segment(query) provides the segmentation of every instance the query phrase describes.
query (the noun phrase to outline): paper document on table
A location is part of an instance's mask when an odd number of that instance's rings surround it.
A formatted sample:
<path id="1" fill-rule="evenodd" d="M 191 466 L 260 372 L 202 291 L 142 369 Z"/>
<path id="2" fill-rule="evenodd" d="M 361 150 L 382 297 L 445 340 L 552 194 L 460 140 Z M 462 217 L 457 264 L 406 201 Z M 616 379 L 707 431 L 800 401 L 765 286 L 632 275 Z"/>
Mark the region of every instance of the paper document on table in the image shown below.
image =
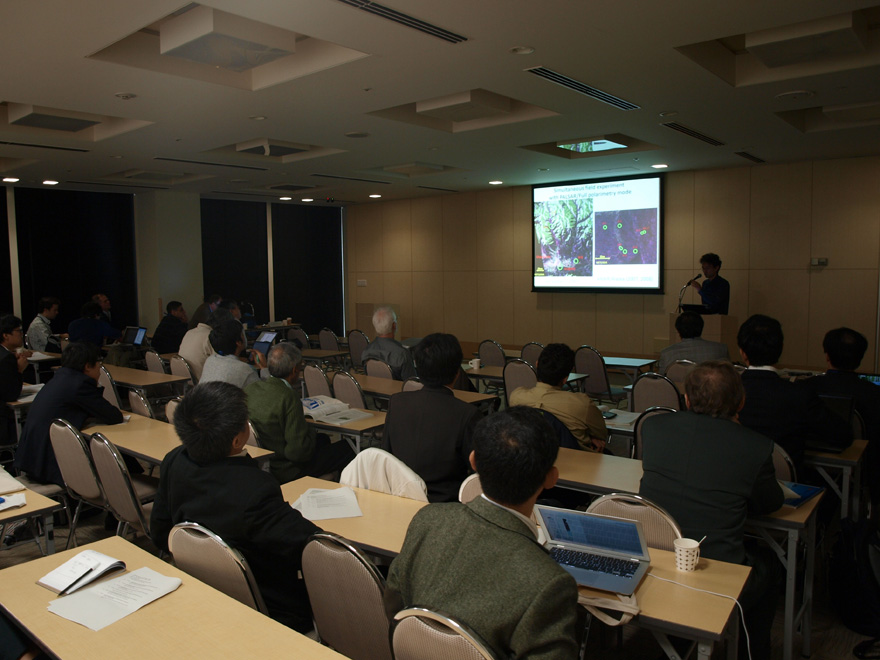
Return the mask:
<path id="1" fill-rule="evenodd" d="M 28 359 L 29 361 L 33 361 L 48 360 L 57 359 L 57 356 L 48 355 L 44 353 L 37 351 L 33 351 L 31 355 Z"/>
<path id="2" fill-rule="evenodd" d="M 54 600 L 49 603 L 49 611 L 96 631 L 129 615 L 151 602 L 177 589 L 182 581 L 178 578 L 167 577 L 145 567 L 114 579 L 80 591 L 76 594 Z"/>
<path id="3" fill-rule="evenodd" d="M 18 403 L 29 403 L 33 401 L 37 394 L 42 388 L 44 384 L 40 383 L 41 384 L 27 384 L 23 385 L 20 396 L 17 400 Z"/>
<path id="4" fill-rule="evenodd" d="M 4 468 L 0 467 L 0 495 L 21 491 L 25 489 L 24 485 L 6 472 Z"/>
<path id="5" fill-rule="evenodd" d="M 357 501 L 356 493 L 348 486 L 335 489 L 320 489 L 312 488 L 303 493 L 291 506 L 300 511 L 304 518 L 311 521 L 341 518 L 358 517 L 363 515 Z"/>
<path id="6" fill-rule="evenodd" d="M 16 493 L 14 494 L 7 494 L 0 497 L 0 511 L 13 508 L 19 508 L 26 505 L 26 497 L 24 493 Z"/>
<path id="7" fill-rule="evenodd" d="M 38 580 L 37 583 L 56 593 L 71 593 L 97 579 L 108 572 L 125 568 L 125 563 L 121 561 L 94 550 L 89 549 L 82 551 L 66 562 Z"/>

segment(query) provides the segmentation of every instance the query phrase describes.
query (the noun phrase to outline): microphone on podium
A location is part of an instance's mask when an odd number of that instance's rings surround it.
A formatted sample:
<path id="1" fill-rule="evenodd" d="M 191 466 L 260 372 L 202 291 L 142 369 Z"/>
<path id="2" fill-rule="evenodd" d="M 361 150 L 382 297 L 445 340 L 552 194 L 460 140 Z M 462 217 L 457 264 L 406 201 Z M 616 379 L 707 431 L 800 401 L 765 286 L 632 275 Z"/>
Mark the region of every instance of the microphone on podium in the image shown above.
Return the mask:
<path id="1" fill-rule="evenodd" d="M 695 277 L 688 281 L 686 285 L 684 286 L 687 286 L 696 281 L 702 278 L 702 274 L 696 274 Z"/>

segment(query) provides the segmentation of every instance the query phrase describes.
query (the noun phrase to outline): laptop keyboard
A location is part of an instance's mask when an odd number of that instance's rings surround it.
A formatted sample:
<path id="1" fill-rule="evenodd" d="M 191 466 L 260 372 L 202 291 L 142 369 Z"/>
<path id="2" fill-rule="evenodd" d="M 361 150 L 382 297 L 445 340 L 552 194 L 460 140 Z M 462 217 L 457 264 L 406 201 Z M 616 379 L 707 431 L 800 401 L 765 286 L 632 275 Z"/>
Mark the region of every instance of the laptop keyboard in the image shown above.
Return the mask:
<path id="1" fill-rule="evenodd" d="M 551 557 L 559 563 L 579 568 L 627 578 L 631 578 L 639 567 L 640 562 L 593 554 L 559 547 L 553 547 L 550 552 Z"/>

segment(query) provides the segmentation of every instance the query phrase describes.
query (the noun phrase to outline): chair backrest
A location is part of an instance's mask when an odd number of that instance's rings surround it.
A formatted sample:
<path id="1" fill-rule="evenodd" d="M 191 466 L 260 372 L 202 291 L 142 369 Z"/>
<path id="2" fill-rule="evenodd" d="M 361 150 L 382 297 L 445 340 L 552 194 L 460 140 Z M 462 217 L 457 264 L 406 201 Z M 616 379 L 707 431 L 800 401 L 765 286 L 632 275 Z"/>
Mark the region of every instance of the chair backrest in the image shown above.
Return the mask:
<path id="1" fill-rule="evenodd" d="M 682 537 L 681 530 L 679 526 L 669 513 L 654 503 L 638 495 L 629 494 L 611 493 L 603 496 L 592 502 L 587 509 L 588 512 L 634 520 L 641 522 L 645 535 L 646 542 L 649 547 L 670 551 L 674 551 L 674 540 Z"/>
<path id="2" fill-rule="evenodd" d="M 529 342 L 522 347 L 521 354 L 521 358 L 536 368 L 538 359 L 544 349 L 544 345 L 537 342 Z"/>
<path id="3" fill-rule="evenodd" d="M 133 390 L 129 390 L 129 401 L 132 412 L 136 414 L 151 418 L 156 418 L 147 399 L 139 391 L 131 389 Z"/>
<path id="4" fill-rule="evenodd" d="M 797 482 L 797 474 L 793 461 L 790 456 L 784 448 L 778 444 L 774 443 L 774 448 L 772 456 L 776 476 L 777 480 Z"/>
<path id="5" fill-rule="evenodd" d="M 506 356 L 503 349 L 499 343 L 490 339 L 486 339 L 480 343 L 478 351 L 482 366 L 491 366 L 504 367 L 506 360 Z"/>
<path id="6" fill-rule="evenodd" d="M 461 503 L 466 504 L 482 494 L 483 490 L 481 484 L 478 473 L 475 473 L 468 476 L 462 483 L 459 490 L 458 498 Z"/>
<path id="7" fill-rule="evenodd" d="M 425 502 L 427 502 L 427 488 L 424 480 L 400 459 L 379 448 L 372 447 L 363 450 L 342 470 L 339 480 L 340 484 L 366 489 Z"/>
<path id="8" fill-rule="evenodd" d="M 166 374 L 165 364 L 157 350 L 151 349 L 145 352 L 145 362 L 148 371 L 162 374 Z"/>
<path id="9" fill-rule="evenodd" d="M 859 411 L 854 409 L 852 419 L 852 423 L 853 439 L 865 439 L 867 435 L 866 425 L 864 419 Z"/>
<path id="10" fill-rule="evenodd" d="M 586 373 L 589 377 L 584 381 L 585 393 L 595 397 L 610 393 L 610 386 L 604 359 L 598 350 L 588 345 L 582 345 L 575 353 L 575 373 Z"/>
<path id="11" fill-rule="evenodd" d="M 307 364 L 303 371 L 303 375 L 308 393 L 309 397 L 320 396 L 332 397 L 332 394 L 329 382 L 325 373 L 322 369 L 312 364 Z"/>
<path id="12" fill-rule="evenodd" d="M 319 331 L 319 342 L 321 350 L 326 350 L 339 351 L 339 344 L 337 336 L 332 329 L 325 327 Z"/>
<path id="13" fill-rule="evenodd" d="M 50 426 L 50 441 L 66 487 L 72 497 L 101 508 L 107 507 L 107 500 L 90 452 L 88 443 L 82 434 L 66 420 L 56 418 Z"/>
<path id="14" fill-rule="evenodd" d="M 419 377 L 417 376 L 413 376 L 404 381 L 401 391 L 414 391 L 421 390 L 424 386 Z"/>
<path id="15" fill-rule="evenodd" d="M 363 361 L 361 355 L 369 343 L 369 339 L 365 333 L 357 329 L 353 329 L 347 334 L 352 367 L 360 369 L 363 368 Z"/>
<path id="16" fill-rule="evenodd" d="M 675 383 L 684 383 L 687 376 L 696 366 L 696 362 L 689 360 L 676 360 L 667 366 L 664 375 Z"/>
<path id="17" fill-rule="evenodd" d="M 346 403 L 352 408 L 357 408 L 362 409 L 366 408 L 366 401 L 361 386 L 353 376 L 347 372 L 343 371 L 336 371 L 333 376 L 332 386 L 335 398 Z"/>
<path id="18" fill-rule="evenodd" d="M 182 401 L 183 397 L 177 397 L 170 400 L 166 403 L 165 410 L 165 416 L 168 422 L 173 424 L 173 416 L 175 411 L 178 404 Z"/>
<path id="19" fill-rule="evenodd" d="M 508 362 L 504 365 L 503 372 L 504 388 L 509 397 L 514 390 L 521 387 L 527 388 L 531 388 L 535 387 L 538 381 L 535 368 L 532 364 L 522 359 L 515 359 Z"/>
<path id="20" fill-rule="evenodd" d="M 321 641 L 352 660 L 392 660 L 389 638 L 389 623 L 384 607 L 385 580 L 370 560 L 349 541 L 335 534 L 323 532 L 312 535 L 302 552 L 302 575 L 307 588 L 318 635 Z"/>
<path id="21" fill-rule="evenodd" d="M 642 460 L 642 449 L 643 445 L 642 430 L 642 425 L 645 419 L 658 414 L 674 413 L 679 411 L 673 408 L 660 406 L 655 406 L 649 408 L 640 414 L 634 424 L 634 440 L 631 457 L 638 460 Z"/>
<path id="22" fill-rule="evenodd" d="M 370 376 L 393 379 L 393 373 L 391 367 L 384 361 L 376 359 L 368 359 L 364 362 L 365 366 L 366 374 Z"/>
<path id="23" fill-rule="evenodd" d="M 248 420 L 249 436 L 246 444 L 251 446 L 258 447 L 262 447 L 262 443 L 260 442 L 253 424 L 250 420 Z"/>
<path id="24" fill-rule="evenodd" d="M 681 409 L 681 400 L 679 392 L 675 384 L 667 377 L 657 373 L 649 372 L 639 376 L 633 385 L 632 392 L 632 412 L 643 412 L 651 407 L 669 407 L 677 410 Z"/>
<path id="25" fill-rule="evenodd" d="M 287 339 L 290 341 L 298 341 L 300 344 L 302 349 L 310 349 L 310 339 L 307 333 L 300 327 L 296 327 L 289 330 L 287 334 Z"/>
<path id="26" fill-rule="evenodd" d="M 170 370 L 172 375 L 190 378 L 190 384 L 194 386 L 197 384 L 197 379 L 194 374 L 190 365 L 186 359 L 178 355 L 170 357 Z"/>
<path id="27" fill-rule="evenodd" d="M 120 452 L 107 438 L 100 433 L 93 434 L 90 445 L 93 459 L 110 507 L 119 520 L 128 524 L 140 533 L 149 536 L 149 519 L 142 506 L 139 498 L 132 483 L 130 475 Z"/>
<path id="28" fill-rule="evenodd" d="M 100 370 L 98 383 L 103 389 L 103 397 L 115 407 L 121 409 L 121 407 L 116 384 L 109 372 L 104 365 L 101 365 Z"/>
<path id="29" fill-rule="evenodd" d="M 201 525 L 191 522 L 183 522 L 174 526 L 169 534 L 168 545 L 177 567 L 196 578 L 210 585 L 242 603 L 262 613 L 268 612 L 255 579 L 246 561 L 239 551 L 229 546 L 220 537 Z"/>
<path id="30" fill-rule="evenodd" d="M 569 428 L 550 411 L 543 409 L 537 410 L 553 429 L 555 434 L 558 438 L 560 447 L 579 450 L 583 449 L 578 442 Z"/>
<path id="31" fill-rule="evenodd" d="M 394 617 L 391 630 L 391 638 L 394 660 L 447 660 L 452 657 L 458 660 L 500 660 L 498 655 L 473 631 L 462 623 L 445 614 L 423 608 L 414 607 L 400 611 Z"/>

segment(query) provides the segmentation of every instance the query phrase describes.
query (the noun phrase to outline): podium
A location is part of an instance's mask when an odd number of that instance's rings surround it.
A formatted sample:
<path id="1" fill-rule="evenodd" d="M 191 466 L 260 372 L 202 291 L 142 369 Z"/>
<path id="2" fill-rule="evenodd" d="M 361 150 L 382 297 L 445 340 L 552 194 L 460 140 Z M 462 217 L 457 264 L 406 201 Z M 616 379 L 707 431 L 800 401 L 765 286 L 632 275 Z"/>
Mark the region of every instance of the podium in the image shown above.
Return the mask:
<path id="1" fill-rule="evenodd" d="M 715 315 L 701 315 L 704 322 L 704 328 L 701 336 L 704 339 L 723 343 L 727 345 L 732 359 L 735 360 L 739 359 L 739 351 L 736 339 L 740 323 L 736 316 L 713 314 Z M 674 313 L 669 313 L 669 344 L 677 343 L 680 339 L 675 328 L 675 322 L 680 314 Z"/>

